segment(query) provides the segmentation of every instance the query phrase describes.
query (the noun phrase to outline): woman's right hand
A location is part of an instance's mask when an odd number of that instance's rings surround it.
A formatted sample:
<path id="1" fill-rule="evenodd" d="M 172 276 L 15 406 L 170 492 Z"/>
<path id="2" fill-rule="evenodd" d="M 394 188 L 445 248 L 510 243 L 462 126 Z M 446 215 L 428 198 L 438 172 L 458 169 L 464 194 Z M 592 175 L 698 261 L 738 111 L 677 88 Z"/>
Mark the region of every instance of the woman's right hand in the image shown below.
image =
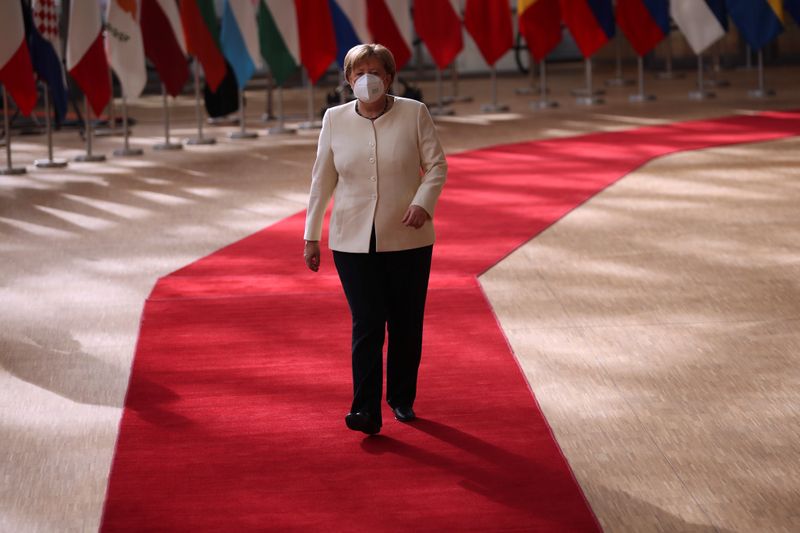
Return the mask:
<path id="1" fill-rule="evenodd" d="M 320 262 L 320 248 L 319 241 L 305 241 L 304 250 L 304 258 L 306 265 L 311 271 L 316 272 L 319 270 Z"/>

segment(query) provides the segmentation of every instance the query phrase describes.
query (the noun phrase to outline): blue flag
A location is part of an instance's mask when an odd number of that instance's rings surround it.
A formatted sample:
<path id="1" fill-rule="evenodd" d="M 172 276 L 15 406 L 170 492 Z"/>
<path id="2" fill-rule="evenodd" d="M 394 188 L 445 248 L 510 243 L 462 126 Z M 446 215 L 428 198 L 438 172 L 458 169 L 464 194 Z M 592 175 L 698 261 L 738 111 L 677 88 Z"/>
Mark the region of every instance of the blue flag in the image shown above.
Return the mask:
<path id="1" fill-rule="evenodd" d="M 23 14 L 25 25 L 26 37 L 31 59 L 32 66 L 38 78 L 48 86 L 55 111 L 57 122 L 61 122 L 66 114 L 68 103 L 68 95 L 62 63 L 51 42 L 44 38 L 39 32 L 34 23 L 30 6 L 26 2 L 22 2 Z"/>
<path id="2" fill-rule="evenodd" d="M 754 50 L 759 50 L 776 38 L 783 30 L 782 10 L 780 0 L 727 0 L 727 6 L 731 18 L 739 29 L 746 42 Z"/>
<path id="3" fill-rule="evenodd" d="M 337 46 L 336 57 L 337 62 L 342 69 L 344 66 L 344 59 L 348 51 L 355 45 L 362 44 L 347 14 L 343 11 L 335 0 L 329 0 L 330 9 Z"/>

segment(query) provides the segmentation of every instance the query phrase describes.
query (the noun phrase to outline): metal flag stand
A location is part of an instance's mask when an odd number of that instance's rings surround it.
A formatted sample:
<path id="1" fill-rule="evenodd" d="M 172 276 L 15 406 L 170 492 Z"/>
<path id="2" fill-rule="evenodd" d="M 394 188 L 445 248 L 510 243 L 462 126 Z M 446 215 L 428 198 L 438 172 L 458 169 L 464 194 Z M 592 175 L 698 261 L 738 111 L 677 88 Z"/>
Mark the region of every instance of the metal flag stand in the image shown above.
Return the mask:
<path id="1" fill-rule="evenodd" d="M 123 143 L 123 147 L 113 151 L 113 155 L 120 157 L 131 156 L 138 156 L 143 155 L 143 150 L 140 148 L 131 148 L 129 141 L 128 110 L 126 98 L 123 87 L 122 98 L 122 111 Z"/>
<path id="2" fill-rule="evenodd" d="M 443 99 L 447 103 L 465 103 L 473 101 L 473 97 L 464 95 L 465 96 L 459 95 L 459 79 L 458 70 L 456 66 L 456 61 L 454 60 L 451 64 L 452 95 Z"/>
<path id="3" fill-rule="evenodd" d="M 644 89 L 644 69 L 642 56 L 638 56 L 637 59 L 638 85 L 639 89 L 638 93 L 629 96 L 629 101 L 631 102 L 638 103 L 655 100 L 655 96 L 651 94 L 645 94 Z"/>
<path id="4" fill-rule="evenodd" d="M 258 136 L 257 132 L 247 131 L 246 129 L 245 108 L 244 87 L 239 89 L 239 118 L 240 130 L 236 132 L 232 132 L 228 137 L 232 139 L 252 139 Z"/>
<path id="5" fill-rule="evenodd" d="M 491 102 L 488 104 L 481 105 L 481 111 L 485 113 L 490 113 L 507 112 L 510 108 L 506 105 L 497 103 L 497 89 L 496 68 L 493 64 L 490 69 L 491 79 Z"/>
<path id="6" fill-rule="evenodd" d="M 200 101 L 199 60 L 195 56 L 193 66 L 195 105 L 195 111 L 197 126 L 197 136 L 190 138 L 185 141 L 187 145 L 207 145 L 216 144 L 216 139 L 214 138 L 204 137 L 203 130 L 203 114 L 201 108 Z"/>
<path id="7" fill-rule="evenodd" d="M 445 107 L 443 96 L 442 77 L 442 70 L 437 66 L 436 69 L 436 79 L 437 101 L 436 106 L 430 109 L 431 115 L 438 116 L 448 116 L 454 114 L 453 110 Z"/>
<path id="8" fill-rule="evenodd" d="M 763 50 L 759 49 L 757 53 L 757 70 L 758 88 L 753 90 L 748 91 L 748 96 L 751 98 L 763 98 L 773 96 L 775 95 L 775 91 L 771 89 L 766 89 L 765 86 L 763 62 Z"/>
<path id="9" fill-rule="evenodd" d="M 693 91 L 689 92 L 689 98 L 693 100 L 703 100 L 716 97 L 716 96 L 713 92 L 705 90 L 705 86 L 703 74 L 703 58 L 702 53 L 697 55 L 698 65 L 697 89 Z"/>
<path id="10" fill-rule="evenodd" d="M 724 79 L 720 79 L 717 77 L 721 72 L 720 41 L 718 41 L 713 45 L 712 60 L 712 69 L 713 77 L 705 81 L 709 86 L 716 87 L 726 87 L 730 86 L 730 82 Z"/>
<path id="11" fill-rule="evenodd" d="M 165 85 L 162 82 L 162 98 L 164 113 L 165 137 L 165 141 L 162 143 L 158 143 L 152 147 L 156 150 L 178 150 L 183 149 L 183 145 L 178 143 L 174 143 L 170 141 L 170 131 L 169 108 L 166 89 Z"/>
<path id="12" fill-rule="evenodd" d="M 536 63 L 533 56 L 529 51 L 528 55 L 529 59 L 528 78 L 527 76 L 528 85 L 523 87 L 519 87 L 515 89 L 515 94 L 522 95 L 533 94 L 536 90 L 534 79 L 535 77 L 535 67 Z"/>
<path id="13" fill-rule="evenodd" d="M 530 109 L 538 110 L 558 107 L 558 102 L 550 100 L 549 101 L 547 96 L 548 92 L 546 77 L 546 61 L 542 60 L 539 64 L 540 74 L 540 97 L 538 101 L 535 101 L 530 104 Z M 533 63 L 530 68 L 533 69 Z"/>
<path id="14" fill-rule="evenodd" d="M 85 126 L 86 144 L 87 148 L 85 154 L 76 157 L 74 161 L 85 162 L 99 162 L 107 160 L 104 154 L 93 154 L 92 149 L 93 127 L 91 119 L 91 108 L 89 104 L 88 97 L 84 94 L 85 116 Z"/>
<path id="15" fill-rule="evenodd" d="M 289 134 L 293 134 L 297 132 L 294 129 L 286 128 L 284 120 L 285 120 L 283 108 L 283 87 L 278 85 L 277 89 L 278 97 L 277 101 L 278 125 L 268 129 L 268 134 L 272 135 Z"/>
<path id="16" fill-rule="evenodd" d="M 681 79 L 684 77 L 683 73 L 673 71 L 673 51 L 670 36 L 668 35 L 664 40 L 666 49 L 665 70 L 658 73 L 656 78 L 666 80 L 677 79 Z"/>
<path id="17" fill-rule="evenodd" d="M 589 106 L 604 103 L 604 100 L 597 95 L 603 94 L 602 91 L 594 91 L 592 83 L 592 63 L 591 58 L 586 58 L 585 63 L 586 81 L 587 85 L 585 89 L 579 89 L 572 92 L 578 95 L 575 102 L 579 105 L 585 105 Z"/>
<path id="18" fill-rule="evenodd" d="M 19 175 L 27 173 L 24 167 L 12 167 L 11 150 L 11 143 L 10 122 L 8 110 L 9 106 L 8 98 L 5 86 L 3 86 L 3 105 L 4 117 L 5 139 L 6 154 L 7 164 L 6 168 L 0 169 L 0 175 Z"/>
<path id="19" fill-rule="evenodd" d="M 52 129 L 50 104 L 49 87 L 43 83 L 43 91 L 45 103 L 45 114 L 47 138 L 48 155 L 48 159 L 39 159 L 34 161 L 34 165 L 38 168 L 62 168 L 67 166 L 67 161 L 63 159 L 54 159 L 53 156 Z"/>
<path id="20" fill-rule="evenodd" d="M 265 105 L 265 111 L 262 115 L 261 120 L 263 122 L 268 122 L 276 119 L 273 113 L 273 90 L 275 86 L 272 74 L 268 71 L 266 75 L 266 81 L 265 90 L 266 94 Z"/>
<path id="21" fill-rule="evenodd" d="M 321 122 L 314 119 L 314 88 L 305 68 L 303 71 L 303 79 L 307 86 L 307 91 L 308 97 L 307 101 L 308 121 L 302 123 L 297 127 L 304 130 L 321 128 Z"/>
<path id="22" fill-rule="evenodd" d="M 633 85 L 633 80 L 623 78 L 622 65 L 621 35 L 618 31 L 614 40 L 615 44 L 615 77 L 610 79 L 606 80 L 605 85 L 612 87 L 618 87 Z"/>

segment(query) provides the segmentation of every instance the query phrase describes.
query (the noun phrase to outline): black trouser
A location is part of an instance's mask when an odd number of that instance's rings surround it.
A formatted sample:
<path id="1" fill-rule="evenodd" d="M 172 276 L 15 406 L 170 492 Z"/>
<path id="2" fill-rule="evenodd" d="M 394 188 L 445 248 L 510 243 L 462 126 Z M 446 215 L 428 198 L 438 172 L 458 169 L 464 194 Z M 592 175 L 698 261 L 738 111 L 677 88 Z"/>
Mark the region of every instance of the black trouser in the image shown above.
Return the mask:
<path id="1" fill-rule="evenodd" d="M 387 369 L 387 401 L 391 407 L 411 407 L 415 401 L 418 371 L 421 357 L 424 310 L 433 246 L 393 252 L 376 252 L 374 231 L 368 253 L 350 253 L 333 251 L 334 260 L 352 315 L 352 363 L 354 394 L 351 412 L 368 412 L 381 423 L 382 369 L 382 355 L 385 333 L 388 328 Z"/>

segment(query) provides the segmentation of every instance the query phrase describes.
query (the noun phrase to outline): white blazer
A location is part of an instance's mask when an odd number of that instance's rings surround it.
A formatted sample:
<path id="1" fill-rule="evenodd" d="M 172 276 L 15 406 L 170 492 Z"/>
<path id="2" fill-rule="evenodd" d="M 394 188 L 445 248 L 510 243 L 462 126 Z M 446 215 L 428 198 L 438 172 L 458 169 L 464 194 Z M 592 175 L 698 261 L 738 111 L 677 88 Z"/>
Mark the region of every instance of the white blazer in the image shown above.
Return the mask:
<path id="1" fill-rule="evenodd" d="M 432 245 L 435 239 L 432 219 L 437 201 L 446 178 L 447 163 L 433 122 L 426 106 L 414 100 L 394 96 L 394 103 L 386 113 L 373 121 L 360 116 L 355 112 L 355 101 L 328 109 L 324 115 L 312 177 L 305 229 L 305 240 L 320 240 L 325 210 L 333 195 L 334 203 L 329 230 L 329 247 L 339 252 L 368 253 L 373 222 L 375 227 L 377 251 L 397 251 Z M 406 227 L 400 222 L 411 204 L 421 206 L 431 217 L 421 228 Z"/>

